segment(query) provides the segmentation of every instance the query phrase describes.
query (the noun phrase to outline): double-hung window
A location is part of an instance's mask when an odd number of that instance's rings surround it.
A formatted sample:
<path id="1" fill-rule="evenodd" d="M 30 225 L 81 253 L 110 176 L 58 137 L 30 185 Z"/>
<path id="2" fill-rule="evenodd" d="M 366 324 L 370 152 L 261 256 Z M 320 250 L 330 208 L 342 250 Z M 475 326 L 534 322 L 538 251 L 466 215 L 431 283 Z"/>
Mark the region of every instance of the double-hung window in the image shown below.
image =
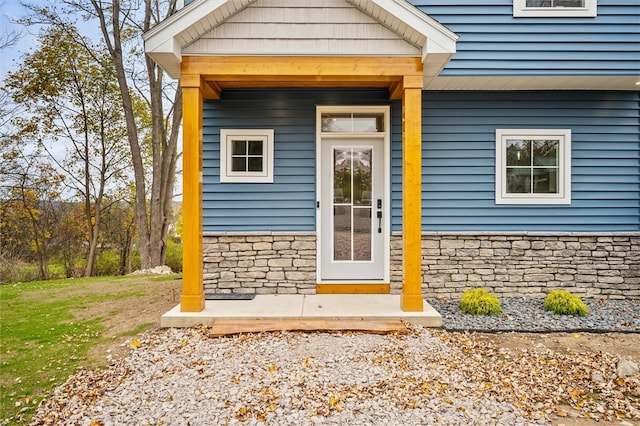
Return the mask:
<path id="1" fill-rule="evenodd" d="M 597 0 L 514 0 L 513 7 L 513 17 L 593 17 L 597 16 Z"/>
<path id="2" fill-rule="evenodd" d="M 567 129 L 496 129 L 496 185 L 495 200 L 496 204 L 571 204 L 571 131 Z"/>
<path id="3" fill-rule="evenodd" d="M 273 129 L 221 129 L 220 134 L 220 182 L 240 182 L 273 183 L 273 146 L 274 133 Z"/>

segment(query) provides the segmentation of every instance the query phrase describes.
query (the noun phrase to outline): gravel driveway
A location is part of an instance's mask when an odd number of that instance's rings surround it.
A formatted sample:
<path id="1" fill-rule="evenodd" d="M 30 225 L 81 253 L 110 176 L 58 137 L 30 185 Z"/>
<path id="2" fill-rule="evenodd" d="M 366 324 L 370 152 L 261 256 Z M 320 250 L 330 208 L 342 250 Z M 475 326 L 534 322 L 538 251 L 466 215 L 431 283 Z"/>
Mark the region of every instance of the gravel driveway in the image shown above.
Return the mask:
<path id="1" fill-rule="evenodd" d="M 617 357 L 606 353 L 556 353 L 541 345 L 513 350 L 502 349 L 471 334 L 456 333 L 411 326 L 408 336 L 353 333 L 269 333 L 219 338 L 210 338 L 206 329 L 169 329 L 147 333 L 141 339 L 130 342 L 132 353 L 105 370 L 79 373 L 58 389 L 53 397 L 41 404 L 32 424 L 97 425 L 238 425 L 242 424 L 297 425 L 511 425 L 548 424 L 551 418 L 569 418 L 576 414 L 629 424 L 640 420 L 640 373 L 621 378 L 616 375 Z"/>

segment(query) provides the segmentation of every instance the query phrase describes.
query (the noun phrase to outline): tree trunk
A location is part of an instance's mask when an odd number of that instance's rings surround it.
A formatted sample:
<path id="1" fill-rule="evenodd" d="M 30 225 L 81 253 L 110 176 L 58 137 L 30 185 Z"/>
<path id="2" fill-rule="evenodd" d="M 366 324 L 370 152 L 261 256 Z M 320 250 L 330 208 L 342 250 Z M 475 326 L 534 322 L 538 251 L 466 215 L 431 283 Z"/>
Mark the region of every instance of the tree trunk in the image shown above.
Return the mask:
<path id="1" fill-rule="evenodd" d="M 148 76 L 150 84 L 150 92 L 152 119 L 153 149 L 153 177 L 151 201 L 151 227 L 153 231 L 150 236 L 152 250 L 151 255 L 155 262 L 154 266 L 164 264 L 166 252 L 167 236 L 173 213 L 173 190 L 175 179 L 175 167 L 177 159 L 177 144 L 179 133 L 178 131 L 182 117 L 181 91 L 177 90 L 174 99 L 174 109 L 171 126 L 171 132 L 167 135 L 167 126 L 164 119 L 163 102 L 163 72 L 147 56 L 146 63 Z"/>
<path id="2" fill-rule="evenodd" d="M 104 5 L 97 0 L 90 0 L 99 19 L 104 40 L 113 58 L 117 79 L 121 92 L 135 179 L 135 216 L 138 228 L 138 240 L 142 270 L 164 264 L 165 257 L 166 237 L 170 221 L 177 150 L 178 129 L 181 119 L 181 102 L 176 103 L 172 122 L 171 134 L 167 137 L 167 128 L 164 117 L 162 85 L 163 72 L 147 57 L 146 64 L 149 81 L 149 88 L 152 122 L 152 168 L 151 197 L 147 208 L 147 184 L 145 180 L 144 165 L 141 148 L 136 125 L 134 108 L 130 93 L 131 88 L 127 79 L 120 34 L 124 26 L 121 21 L 121 14 L 131 12 L 121 10 L 120 0 L 113 0 L 109 12 L 112 13 L 110 24 L 106 20 Z M 151 0 L 145 0 L 143 31 L 150 29 L 150 23 L 154 13 Z M 169 14 L 175 10 L 175 2 L 171 1 L 169 7 Z"/>
<path id="3" fill-rule="evenodd" d="M 97 236 L 94 232 L 90 239 L 87 257 L 87 264 L 85 270 L 85 276 L 93 276 L 95 272 L 95 262 L 97 254 L 97 243 L 98 241 Z"/>
<path id="4" fill-rule="evenodd" d="M 121 30 L 120 13 L 120 0 L 112 0 L 111 23 L 107 22 L 101 1 L 90 0 L 100 21 L 100 26 L 103 34 L 103 38 L 113 59 L 116 76 L 121 94 L 127 130 L 127 136 L 131 152 L 135 183 L 135 214 L 139 231 L 139 245 L 141 260 L 141 267 L 145 269 L 154 266 L 150 255 L 151 247 L 149 223 L 147 216 L 146 199 L 146 189 L 143 160 L 140 147 L 133 104 L 127 79 L 123 57 L 122 44 L 120 34 Z"/>

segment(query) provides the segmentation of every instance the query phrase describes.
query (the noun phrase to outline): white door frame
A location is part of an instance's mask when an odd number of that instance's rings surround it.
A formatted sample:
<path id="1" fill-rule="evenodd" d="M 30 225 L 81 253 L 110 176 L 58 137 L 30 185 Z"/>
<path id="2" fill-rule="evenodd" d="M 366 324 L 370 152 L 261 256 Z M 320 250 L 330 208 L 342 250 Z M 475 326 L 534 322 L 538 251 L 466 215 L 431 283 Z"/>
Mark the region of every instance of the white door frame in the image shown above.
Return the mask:
<path id="1" fill-rule="evenodd" d="M 341 283 L 390 283 L 390 267 L 391 193 L 390 174 L 391 170 L 390 129 L 390 106 L 380 105 L 382 106 L 317 106 L 316 111 L 316 198 L 317 202 L 316 215 L 316 282 L 324 284 Z M 339 139 L 349 139 L 360 140 L 381 138 L 383 142 L 384 159 L 382 170 L 378 171 L 383 173 L 383 218 L 382 222 L 383 242 L 383 276 L 381 280 L 355 280 L 351 279 L 333 280 L 322 280 L 322 242 L 323 237 L 321 203 L 328 201 L 321 198 L 322 191 L 321 166 L 322 154 L 321 150 L 322 140 Z M 334 133 L 322 132 L 322 115 L 328 113 L 375 113 L 384 115 L 384 132 L 347 132 Z M 376 218 L 371 218 L 377 222 Z"/>

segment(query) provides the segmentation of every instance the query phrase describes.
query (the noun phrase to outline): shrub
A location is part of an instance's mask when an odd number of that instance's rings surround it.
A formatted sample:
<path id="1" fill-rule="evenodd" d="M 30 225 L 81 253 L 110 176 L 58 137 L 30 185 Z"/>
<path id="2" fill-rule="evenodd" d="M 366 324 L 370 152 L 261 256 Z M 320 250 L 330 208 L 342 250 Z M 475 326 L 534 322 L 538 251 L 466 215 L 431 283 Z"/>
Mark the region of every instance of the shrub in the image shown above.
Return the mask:
<path id="1" fill-rule="evenodd" d="M 38 268 L 35 264 L 31 264 L 15 259 L 10 260 L 4 260 L 0 262 L 0 283 L 10 283 L 36 281 L 40 279 Z"/>
<path id="2" fill-rule="evenodd" d="M 545 297 L 544 307 L 545 311 L 551 311 L 555 314 L 562 315 L 570 315 L 585 316 L 588 312 L 588 308 L 582 301 L 580 297 L 565 290 L 553 290 Z"/>
<path id="3" fill-rule="evenodd" d="M 172 271 L 177 273 L 182 272 L 182 244 L 173 240 L 170 237 L 167 241 L 165 256 L 165 264 L 170 267 Z"/>
<path id="4" fill-rule="evenodd" d="M 49 280 L 50 279 L 58 279 L 65 278 L 66 276 L 64 264 L 60 263 L 53 263 L 48 265 Z"/>
<path id="5" fill-rule="evenodd" d="M 476 288 L 478 289 L 466 290 L 461 297 L 460 305 L 463 312 L 472 315 L 500 315 L 502 311 L 500 302 L 496 296 L 490 293 L 485 288 Z"/>
<path id="6" fill-rule="evenodd" d="M 131 259 L 131 270 L 127 272 L 130 272 L 135 271 L 141 269 L 141 257 L 139 249 L 135 249 L 132 254 Z"/>
<path id="7" fill-rule="evenodd" d="M 111 250 L 107 250 L 100 253 L 99 254 L 96 260 L 95 267 L 95 275 L 102 276 L 109 276 L 118 275 L 120 267 L 120 256 L 115 252 Z"/>

